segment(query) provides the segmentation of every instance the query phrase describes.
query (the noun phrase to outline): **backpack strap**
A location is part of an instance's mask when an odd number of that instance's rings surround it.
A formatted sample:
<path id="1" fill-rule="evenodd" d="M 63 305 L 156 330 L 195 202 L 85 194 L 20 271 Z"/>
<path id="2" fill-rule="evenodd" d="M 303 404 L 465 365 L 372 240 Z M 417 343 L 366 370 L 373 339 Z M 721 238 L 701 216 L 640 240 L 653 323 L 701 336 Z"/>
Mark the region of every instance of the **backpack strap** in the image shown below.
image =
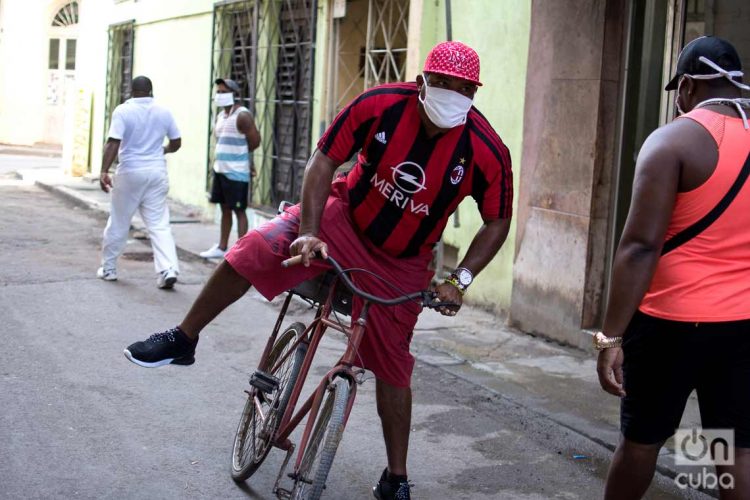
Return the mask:
<path id="1" fill-rule="evenodd" d="M 738 194 L 750 174 L 750 154 L 749 154 L 737 178 L 728 191 L 714 208 L 703 217 L 685 229 L 675 235 L 664 243 L 661 254 L 662 256 L 676 249 L 698 235 L 707 228 L 721 216 Z"/>

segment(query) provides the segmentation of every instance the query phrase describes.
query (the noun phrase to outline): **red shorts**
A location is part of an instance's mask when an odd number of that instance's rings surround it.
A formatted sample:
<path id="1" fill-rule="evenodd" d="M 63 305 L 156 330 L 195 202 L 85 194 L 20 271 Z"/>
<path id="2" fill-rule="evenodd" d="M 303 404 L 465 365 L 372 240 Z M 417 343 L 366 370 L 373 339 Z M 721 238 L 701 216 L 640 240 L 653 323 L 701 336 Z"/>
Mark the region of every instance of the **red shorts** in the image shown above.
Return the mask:
<path id="1" fill-rule="evenodd" d="M 431 257 L 430 253 L 408 258 L 396 258 L 375 247 L 355 229 L 350 215 L 345 184 L 336 182 L 332 185 L 332 193 L 327 201 L 321 222 L 319 238 L 327 243 L 330 255 L 345 268 L 355 267 L 374 272 L 407 293 L 428 288 L 433 273 L 428 268 Z M 224 259 L 268 300 L 302 282 L 315 277 L 329 268 L 323 261 L 314 260 L 308 268 L 300 265 L 284 269 L 280 263 L 289 257 L 289 245 L 298 236 L 300 207 L 296 204 L 277 217 L 245 235 L 227 253 Z M 414 302 L 396 306 L 371 305 L 368 315 L 367 329 L 359 349 L 363 367 L 372 371 L 378 379 L 397 387 L 409 387 L 414 360 L 409 351 L 410 342 L 421 306 Z M 356 285 L 368 293 L 388 298 L 402 294 L 364 273 L 352 273 L 352 278 Z M 363 302 L 355 297 L 353 304 L 353 318 L 358 317 Z"/>

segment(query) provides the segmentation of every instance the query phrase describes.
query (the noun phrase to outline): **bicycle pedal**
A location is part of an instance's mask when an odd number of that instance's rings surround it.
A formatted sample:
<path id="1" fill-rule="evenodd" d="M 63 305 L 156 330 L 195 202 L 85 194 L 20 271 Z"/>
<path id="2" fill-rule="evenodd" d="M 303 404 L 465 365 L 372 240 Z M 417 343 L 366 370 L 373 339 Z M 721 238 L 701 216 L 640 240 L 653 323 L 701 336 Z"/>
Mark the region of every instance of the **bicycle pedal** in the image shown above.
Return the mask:
<path id="1" fill-rule="evenodd" d="M 261 370 L 256 370 L 251 376 L 249 380 L 250 385 L 256 388 L 263 393 L 270 394 L 279 387 L 280 381 L 278 378 Z"/>

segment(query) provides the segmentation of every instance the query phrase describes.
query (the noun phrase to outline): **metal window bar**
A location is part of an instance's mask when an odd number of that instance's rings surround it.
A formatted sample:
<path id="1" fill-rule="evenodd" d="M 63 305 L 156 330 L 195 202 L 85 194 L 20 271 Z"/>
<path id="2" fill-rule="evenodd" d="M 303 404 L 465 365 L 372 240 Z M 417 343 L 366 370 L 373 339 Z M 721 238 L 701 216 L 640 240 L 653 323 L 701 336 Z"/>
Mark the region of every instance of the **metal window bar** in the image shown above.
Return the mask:
<path id="1" fill-rule="evenodd" d="M 52 27 L 64 27 L 78 24 L 78 1 L 74 1 L 67 4 L 60 9 L 55 16 L 52 22 Z"/>
<path id="2" fill-rule="evenodd" d="M 106 141 L 112 114 L 115 108 L 130 97 L 131 91 L 133 60 L 134 36 L 134 20 L 122 23 L 110 25 L 109 32 L 105 103 L 104 132 L 104 140 Z"/>
<path id="3" fill-rule="evenodd" d="M 275 206 L 282 200 L 298 201 L 304 169 L 310 153 L 312 109 L 313 73 L 317 0 L 243 0 L 216 4 L 214 10 L 214 32 L 211 83 L 217 78 L 230 76 L 240 84 L 243 90 L 243 102 L 253 114 L 263 142 L 253 156 L 258 175 L 255 181 L 254 193 L 257 197 L 256 205 Z M 207 178 L 210 178 L 215 144 L 214 134 L 210 132 L 208 153 Z M 215 125 L 217 109 L 211 104 L 210 129 Z"/>
<path id="4" fill-rule="evenodd" d="M 338 112 L 358 93 L 378 84 L 405 80 L 405 72 L 408 32 L 409 0 L 352 0 L 350 4 L 366 2 L 366 13 L 363 17 L 354 15 L 355 9 L 347 7 L 347 16 L 332 20 L 331 49 L 328 77 L 331 89 L 327 101 L 327 122 L 330 123 Z M 346 31 L 347 35 L 342 37 L 342 31 Z"/>
<path id="5" fill-rule="evenodd" d="M 369 5 L 364 74 L 366 88 L 385 83 L 403 81 L 405 76 L 405 68 L 407 47 L 409 0 L 370 0 Z"/>

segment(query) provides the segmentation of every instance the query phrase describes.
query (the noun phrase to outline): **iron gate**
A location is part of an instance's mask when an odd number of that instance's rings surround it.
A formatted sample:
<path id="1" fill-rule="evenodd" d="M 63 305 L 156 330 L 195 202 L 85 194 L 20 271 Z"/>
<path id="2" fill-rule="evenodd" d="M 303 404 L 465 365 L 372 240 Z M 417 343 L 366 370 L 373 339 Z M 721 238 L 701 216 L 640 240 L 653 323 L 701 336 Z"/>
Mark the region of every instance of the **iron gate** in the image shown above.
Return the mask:
<path id="1" fill-rule="evenodd" d="M 216 4 L 214 12 L 214 40 L 211 82 L 220 77 L 229 77 L 241 84 L 245 104 L 253 114 L 262 138 L 261 145 L 253 156 L 258 174 L 254 191 L 256 204 L 276 206 L 281 200 L 298 201 L 304 169 L 310 154 L 311 134 L 315 26 L 317 7 L 317 0 L 244 0 Z M 213 156 L 214 138 L 209 134 L 209 175 Z M 211 124 L 215 123 L 216 109 L 211 104 Z"/>

